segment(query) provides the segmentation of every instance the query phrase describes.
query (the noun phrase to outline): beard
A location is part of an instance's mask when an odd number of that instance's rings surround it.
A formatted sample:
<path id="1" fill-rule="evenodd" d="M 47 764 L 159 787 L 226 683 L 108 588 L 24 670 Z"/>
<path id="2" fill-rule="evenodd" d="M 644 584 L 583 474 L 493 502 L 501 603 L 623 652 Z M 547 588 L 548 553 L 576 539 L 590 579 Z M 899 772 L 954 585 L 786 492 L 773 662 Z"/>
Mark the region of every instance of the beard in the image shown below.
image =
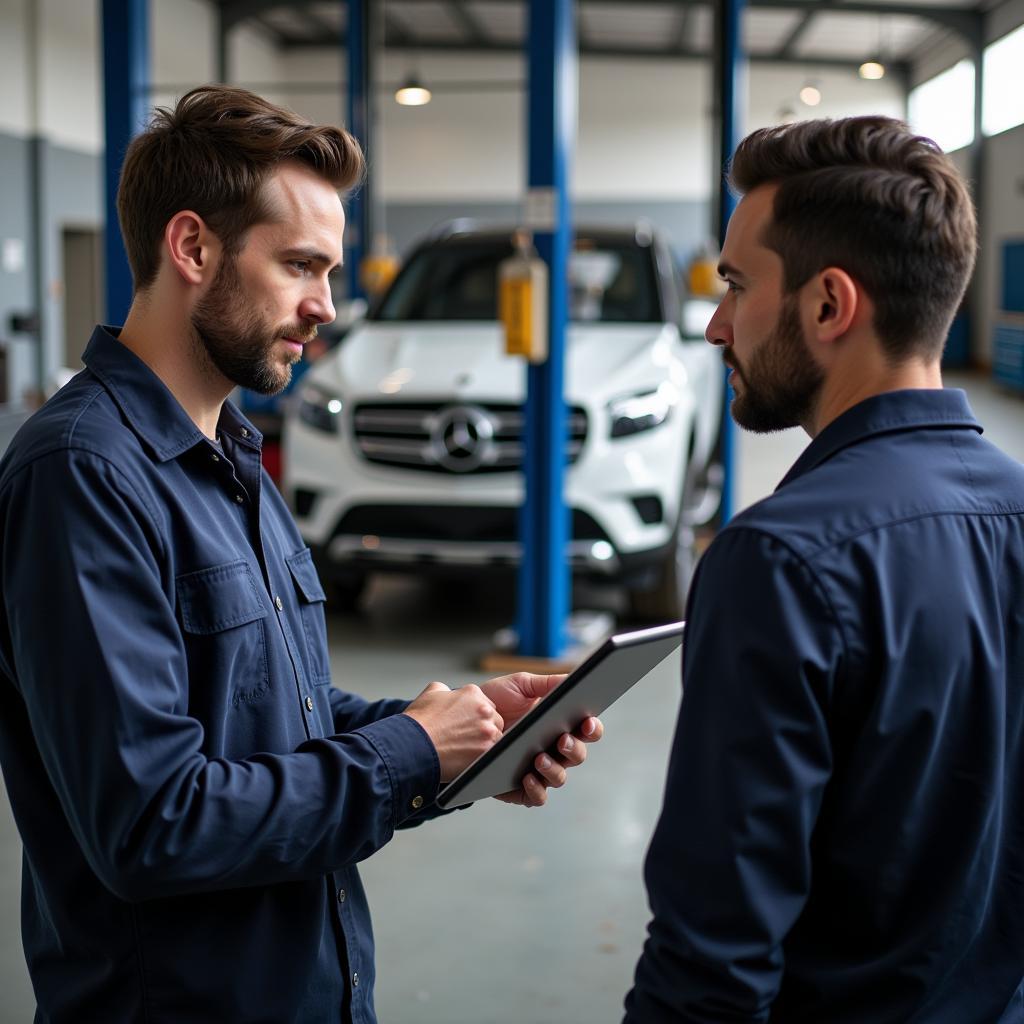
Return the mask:
<path id="1" fill-rule="evenodd" d="M 731 412 L 737 424 L 753 433 L 771 433 L 807 423 L 819 395 L 824 376 L 823 371 L 815 364 L 804 339 L 796 297 L 790 296 L 785 299 L 776 323 L 771 333 L 751 355 L 746 368 L 740 366 L 731 352 L 727 353 L 726 363 L 732 367 L 741 384 L 731 403 Z"/>
<path id="2" fill-rule="evenodd" d="M 225 254 L 214 280 L 206 294 L 197 304 L 190 318 L 193 345 L 201 362 L 234 384 L 262 395 L 276 395 L 290 383 L 293 365 L 302 356 L 289 350 L 287 359 L 275 355 L 274 346 L 279 339 L 288 338 L 304 343 L 316 336 L 316 326 L 298 325 L 276 328 L 254 308 L 243 287 L 235 257 Z"/>

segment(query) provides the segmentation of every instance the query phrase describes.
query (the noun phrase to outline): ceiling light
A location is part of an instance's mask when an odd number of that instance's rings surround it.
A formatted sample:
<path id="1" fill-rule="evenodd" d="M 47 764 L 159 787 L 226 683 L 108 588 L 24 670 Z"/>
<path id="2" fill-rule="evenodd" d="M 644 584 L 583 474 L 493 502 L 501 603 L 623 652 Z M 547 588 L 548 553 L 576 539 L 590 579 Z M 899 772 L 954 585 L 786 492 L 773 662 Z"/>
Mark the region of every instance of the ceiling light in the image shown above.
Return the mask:
<path id="1" fill-rule="evenodd" d="M 820 104 L 822 97 L 820 89 L 814 84 L 809 82 L 802 87 L 799 93 L 800 100 L 807 106 L 816 106 Z"/>
<path id="2" fill-rule="evenodd" d="M 862 79 L 871 80 L 878 80 L 884 77 L 885 73 L 885 67 L 880 61 L 870 60 L 861 64 L 858 70 L 859 75 Z"/>
<path id="3" fill-rule="evenodd" d="M 421 106 L 430 102 L 432 94 L 416 77 L 410 76 L 395 93 L 395 99 L 400 105 L 415 106 Z"/>

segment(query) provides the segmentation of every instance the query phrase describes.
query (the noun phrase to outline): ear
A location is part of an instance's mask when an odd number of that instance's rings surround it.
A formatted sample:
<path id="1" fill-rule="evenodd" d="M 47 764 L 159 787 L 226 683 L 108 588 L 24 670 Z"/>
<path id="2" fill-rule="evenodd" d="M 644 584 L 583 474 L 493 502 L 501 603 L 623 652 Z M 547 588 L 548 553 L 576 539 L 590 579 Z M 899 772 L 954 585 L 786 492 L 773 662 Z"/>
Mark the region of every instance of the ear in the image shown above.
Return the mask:
<path id="1" fill-rule="evenodd" d="M 839 340 L 862 321 L 867 310 L 866 296 L 846 271 L 836 267 L 827 267 L 814 276 L 804 287 L 803 304 L 805 312 L 805 330 L 810 332 L 810 337 L 827 346 Z"/>
<path id="2" fill-rule="evenodd" d="M 177 212 L 165 226 L 164 241 L 167 257 L 176 274 L 187 284 L 200 285 L 212 274 L 219 245 L 216 238 L 199 215 L 189 210 Z"/>

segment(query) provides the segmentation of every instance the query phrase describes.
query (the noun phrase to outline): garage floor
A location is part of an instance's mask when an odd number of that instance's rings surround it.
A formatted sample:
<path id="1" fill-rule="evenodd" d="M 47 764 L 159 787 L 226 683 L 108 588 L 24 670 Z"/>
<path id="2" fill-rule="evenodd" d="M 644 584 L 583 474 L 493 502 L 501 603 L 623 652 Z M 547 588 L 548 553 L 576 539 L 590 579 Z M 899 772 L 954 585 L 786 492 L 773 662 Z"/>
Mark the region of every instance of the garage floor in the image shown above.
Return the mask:
<path id="1" fill-rule="evenodd" d="M 554 795 L 547 809 L 528 811 L 491 802 L 399 836 L 363 867 L 374 912 L 378 952 L 377 1007 L 382 1024 L 573 1024 L 616 1020 L 642 943 L 648 915 L 641 878 L 644 850 L 660 808 L 663 777 L 680 694 L 677 660 L 627 695 L 605 715 L 607 736 L 565 791 Z M 458 587 L 397 578 L 375 581 L 361 618 L 329 617 L 333 680 L 368 696 L 414 695 L 435 677 L 454 686 L 480 678 L 473 668 L 495 631 L 511 621 L 514 601 L 509 587 Z M 4 791 L 0 817 L 0 1024 L 31 1021 L 34 1005 L 20 946 L 19 919 L 20 846 Z M 803 433 L 793 431 L 767 438 L 738 434 L 740 506 L 769 493 L 807 441 Z M 1024 401 L 994 389 L 986 378 L 949 373 L 946 384 L 966 387 L 976 412 L 993 441 L 1024 462 Z M 608 595 L 581 593 L 577 604 L 610 607 Z"/>

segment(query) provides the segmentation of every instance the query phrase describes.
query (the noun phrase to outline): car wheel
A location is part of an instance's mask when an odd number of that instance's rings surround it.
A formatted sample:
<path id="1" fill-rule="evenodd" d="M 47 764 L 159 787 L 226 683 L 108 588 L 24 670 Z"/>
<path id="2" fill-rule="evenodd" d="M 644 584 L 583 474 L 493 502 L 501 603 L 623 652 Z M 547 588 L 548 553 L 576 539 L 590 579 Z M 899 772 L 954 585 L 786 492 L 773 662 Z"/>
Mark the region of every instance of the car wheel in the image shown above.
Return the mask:
<path id="1" fill-rule="evenodd" d="M 629 612 L 632 618 L 654 621 L 681 620 L 685 613 L 686 599 L 702 546 L 697 531 L 714 521 L 721 507 L 722 481 L 721 467 L 717 462 L 706 466 L 696 466 L 691 462 L 687 467 L 679 515 L 670 547 L 653 583 L 629 591 Z"/>
<path id="2" fill-rule="evenodd" d="M 682 514 L 674 531 L 672 544 L 662 565 L 658 569 L 654 583 L 643 588 L 630 589 L 628 593 L 630 616 L 635 619 L 649 621 L 667 621 L 683 619 L 686 597 L 696 564 L 697 554 L 694 529 Z"/>

